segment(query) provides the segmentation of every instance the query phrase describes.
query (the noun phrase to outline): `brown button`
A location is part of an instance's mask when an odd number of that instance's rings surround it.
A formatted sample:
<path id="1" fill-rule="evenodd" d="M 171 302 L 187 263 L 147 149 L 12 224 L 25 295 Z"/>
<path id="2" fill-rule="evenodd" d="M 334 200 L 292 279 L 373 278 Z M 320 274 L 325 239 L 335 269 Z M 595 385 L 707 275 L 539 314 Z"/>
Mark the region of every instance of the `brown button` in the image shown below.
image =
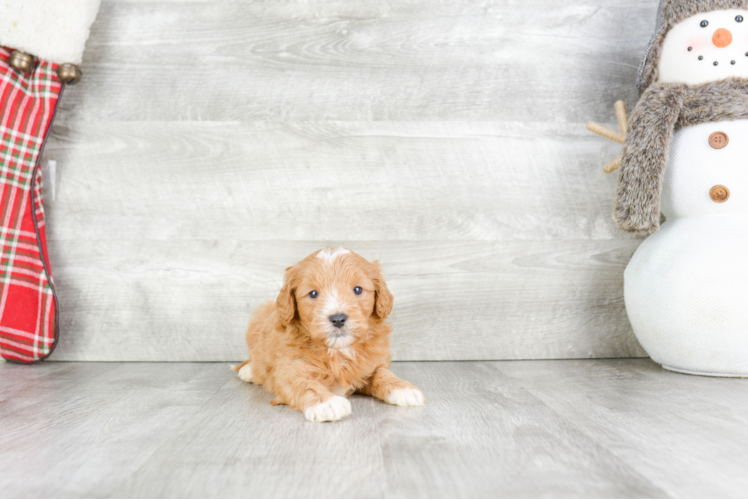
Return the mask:
<path id="1" fill-rule="evenodd" d="M 727 134 L 723 132 L 715 132 L 709 136 L 709 145 L 715 149 L 721 149 L 727 146 L 729 141 Z"/>
<path id="2" fill-rule="evenodd" d="M 722 203 L 728 200 L 730 196 L 730 192 L 728 188 L 722 185 L 715 185 L 710 191 L 710 196 L 713 201 L 717 203 Z"/>

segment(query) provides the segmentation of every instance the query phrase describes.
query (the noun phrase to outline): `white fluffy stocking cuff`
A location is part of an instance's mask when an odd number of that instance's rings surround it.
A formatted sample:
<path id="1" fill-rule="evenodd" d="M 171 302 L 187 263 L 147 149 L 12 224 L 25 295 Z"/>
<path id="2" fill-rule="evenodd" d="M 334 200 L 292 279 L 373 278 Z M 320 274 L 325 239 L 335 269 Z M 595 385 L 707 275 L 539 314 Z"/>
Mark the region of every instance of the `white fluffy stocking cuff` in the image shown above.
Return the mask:
<path id="1" fill-rule="evenodd" d="M 100 0 L 0 0 L 0 45 L 23 51 L 51 62 L 80 64 L 91 25 L 95 19 L 100 5 Z"/>

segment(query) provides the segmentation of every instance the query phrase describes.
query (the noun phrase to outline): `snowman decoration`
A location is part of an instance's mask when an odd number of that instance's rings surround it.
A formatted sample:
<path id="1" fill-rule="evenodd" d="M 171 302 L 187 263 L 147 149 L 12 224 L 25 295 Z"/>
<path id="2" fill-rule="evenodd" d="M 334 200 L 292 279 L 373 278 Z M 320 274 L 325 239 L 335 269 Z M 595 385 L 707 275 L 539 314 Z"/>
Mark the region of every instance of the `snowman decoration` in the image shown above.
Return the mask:
<path id="1" fill-rule="evenodd" d="M 591 123 L 589 129 L 624 144 L 622 156 L 605 166 L 606 171 L 620 170 L 614 219 L 623 230 L 650 235 L 637 250 L 624 272 L 624 296 L 629 320 L 638 339 L 652 359 L 672 371 L 702 375 L 748 377 L 748 0 L 661 0 L 656 31 L 639 71 L 640 100 L 629 119 L 621 102 L 616 105 L 621 132 Z"/>

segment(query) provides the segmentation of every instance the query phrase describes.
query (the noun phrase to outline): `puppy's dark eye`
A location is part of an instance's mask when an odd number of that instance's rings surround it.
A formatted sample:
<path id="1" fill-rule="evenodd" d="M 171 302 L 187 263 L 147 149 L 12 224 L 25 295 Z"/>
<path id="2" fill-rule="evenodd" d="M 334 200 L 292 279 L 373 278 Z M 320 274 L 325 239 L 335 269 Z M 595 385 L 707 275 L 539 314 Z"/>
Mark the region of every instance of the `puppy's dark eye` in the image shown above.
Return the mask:
<path id="1" fill-rule="evenodd" d="M 744 19 L 742 15 L 737 15 L 735 19 L 737 23 L 742 23 Z"/>
<path id="2" fill-rule="evenodd" d="M 701 27 L 704 28 L 708 26 L 709 22 L 705 20 L 703 20 L 700 24 Z"/>
<path id="3" fill-rule="evenodd" d="M 360 295 L 363 291 L 362 288 L 357 286 L 357 287 L 354 288 L 354 292 L 356 295 Z"/>
<path id="4" fill-rule="evenodd" d="M 313 291 L 309 293 L 309 295 L 312 299 L 316 299 L 318 296 L 319 295 L 317 291 Z"/>

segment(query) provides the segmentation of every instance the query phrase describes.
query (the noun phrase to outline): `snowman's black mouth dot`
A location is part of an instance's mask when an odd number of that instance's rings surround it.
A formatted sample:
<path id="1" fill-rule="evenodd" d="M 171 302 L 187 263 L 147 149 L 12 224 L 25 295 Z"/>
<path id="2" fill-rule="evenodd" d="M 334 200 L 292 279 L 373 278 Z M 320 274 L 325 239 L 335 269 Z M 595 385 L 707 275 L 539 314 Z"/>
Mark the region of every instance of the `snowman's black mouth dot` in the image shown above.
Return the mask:
<path id="1" fill-rule="evenodd" d="M 714 61 L 713 65 L 716 66 L 718 66 L 718 61 Z"/>
<path id="2" fill-rule="evenodd" d="M 698 59 L 698 60 L 702 60 L 704 59 L 703 56 L 699 56 Z M 748 52 L 746 55 L 748 56 Z"/>
<path id="3" fill-rule="evenodd" d="M 734 61 L 733 59 L 731 62 L 731 65 L 735 65 L 736 63 L 735 59 Z"/>
<path id="4" fill-rule="evenodd" d="M 693 48 L 692 47 L 688 47 L 688 50 L 689 52 L 692 51 Z"/>

